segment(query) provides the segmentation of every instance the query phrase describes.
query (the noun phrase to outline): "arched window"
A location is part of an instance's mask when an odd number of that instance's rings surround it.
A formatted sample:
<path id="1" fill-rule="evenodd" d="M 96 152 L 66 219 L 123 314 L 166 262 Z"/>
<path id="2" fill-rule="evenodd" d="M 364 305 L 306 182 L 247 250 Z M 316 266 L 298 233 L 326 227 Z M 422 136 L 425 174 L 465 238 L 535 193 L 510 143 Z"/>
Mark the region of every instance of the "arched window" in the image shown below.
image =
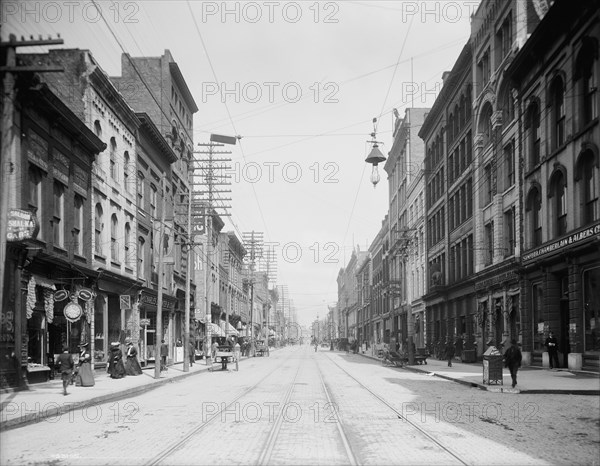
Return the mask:
<path id="1" fill-rule="evenodd" d="M 101 124 L 99 120 L 95 120 L 94 125 L 94 132 L 98 138 L 101 138 L 102 136 L 102 131 Z"/>
<path id="2" fill-rule="evenodd" d="M 542 241 L 542 227 L 541 208 L 542 200 L 539 188 L 535 187 L 529 192 L 527 203 L 527 209 L 529 220 L 531 246 L 533 247 L 541 245 Z"/>
<path id="3" fill-rule="evenodd" d="M 124 180 L 125 190 L 130 194 L 132 189 L 130 175 L 131 171 L 130 162 L 130 157 L 128 151 L 124 151 L 124 165 L 123 169 L 124 175 Z"/>
<path id="4" fill-rule="evenodd" d="M 103 249 L 102 244 L 102 234 L 104 226 L 103 221 L 103 210 L 100 203 L 97 203 L 95 209 L 95 220 L 94 224 L 95 232 L 95 252 L 98 254 L 102 254 Z"/>
<path id="5" fill-rule="evenodd" d="M 119 255 L 118 232 L 118 220 L 116 214 L 112 214 L 111 219 L 111 260 L 117 262 L 119 261 Z"/>
<path id="6" fill-rule="evenodd" d="M 578 171 L 579 175 L 577 181 L 579 185 L 579 192 L 581 199 L 582 212 L 581 216 L 583 225 L 591 224 L 600 219 L 599 187 L 598 170 L 598 164 L 594 153 L 591 149 L 587 149 L 579 156 L 578 167 Z"/>
<path id="7" fill-rule="evenodd" d="M 500 99 L 501 99 L 502 120 L 503 126 L 505 126 L 512 122 L 514 118 L 514 104 L 511 92 L 509 86 L 505 85 L 502 90 Z"/>
<path id="8" fill-rule="evenodd" d="M 111 137 L 110 142 L 110 175 L 112 179 L 117 180 L 117 173 L 116 154 L 117 146 L 116 141 L 114 137 Z"/>
<path id="9" fill-rule="evenodd" d="M 553 82 L 550 89 L 551 107 L 551 120 L 552 124 L 551 133 L 553 150 L 563 145 L 565 141 L 565 112 L 564 89 L 563 81 L 561 77 L 556 77 Z"/>
<path id="10" fill-rule="evenodd" d="M 554 234 L 557 236 L 561 236 L 567 233 L 567 203 L 566 180 L 562 170 L 557 170 L 551 178 L 550 185 L 550 197 L 553 199 L 551 207 L 554 227 Z"/>
<path id="11" fill-rule="evenodd" d="M 540 161 L 541 154 L 540 153 L 541 144 L 540 125 L 540 114 L 538 102 L 534 100 L 529 106 L 527 110 L 525 125 L 527 142 L 527 147 L 529 154 L 529 169 L 533 169 Z"/>
<path id="12" fill-rule="evenodd" d="M 139 237 L 138 242 L 137 254 L 138 264 L 138 277 L 144 279 L 146 278 L 144 261 L 145 253 L 145 241 L 143 237 Z"/>
<path id="13" fill-rule="evenodd" d="M 483 142 L 484 146 L 485 146 L 491 143 L 492 131 L 492 125 L 491 120 L 493 111 L 491 105 L 488 101 L 482 109 L 479 124 L 479 132 L 483 137 Z"/>
<path id="14" fill-rule="evenodd" d="M 581 127 L 583 127 L 598 117 L 597 98 L 598 85 L 595 62 L 598 55 L 598 46 L 594 39 L 587 37 L 583 39 L 583 44 L 576 61 L 576 70 L 575 77 L 578 81 L 578 96 L 581 120 Z"/>
<path id="15" fill-rule="evenodd" d="M 124 236 L 124 245 L 125 257 L 124 259 L 126 266 L 131 267 L 132 265 L 131 248 L 131 231 L 130 222 L 125 223 Z"/>

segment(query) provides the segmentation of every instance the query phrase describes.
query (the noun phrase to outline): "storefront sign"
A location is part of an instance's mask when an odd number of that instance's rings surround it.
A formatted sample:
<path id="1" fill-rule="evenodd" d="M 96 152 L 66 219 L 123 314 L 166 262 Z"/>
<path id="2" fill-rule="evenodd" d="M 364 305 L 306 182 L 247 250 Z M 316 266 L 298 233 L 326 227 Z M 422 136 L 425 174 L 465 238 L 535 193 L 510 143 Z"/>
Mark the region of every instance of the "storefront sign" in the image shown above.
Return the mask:
<path id="1" fill-rule="evenodd" d="M 559 240 L 539 248 L 529 253 L 524 254 L 522 258 L 524 262 L 535 259 L 541 256 L 548 254 L 566 247 L 583 241 L 595 235 L 600 235 L 600 224 L 590 227 L 584 229 Z"/>
<path id="2" fill-rule="evenodd" d="M 119 296 L 120 304 L 120 309 L 131 309 L 131 296 L 129 295 L 121 295 Z"/>
<path id="3" fill-rule="evenodd" d="M 39 223 L 35 215 L 31 211 L 19 209 L 10 209 L 8 214 L 7 235 L 7 241 L 20 241 L 35 238 L 39 231 Z"/>
<path id="4" fill-rule="evenodd" d="M 140 326 L 142 327 L 149 326 L 151 322 L 151 320 L 147 318 L 144 318 L 140 319 Z"/>
<path id="5" fill-rule="evenodd" d="M 158 299 L 157 296 L 142 292 L 140 299 L 140 305 L 145 306 L 150 306 L 156 308 Z M 172 298 L 168 298 L 163 295 L 162 310 L 165 311 L 173 311 L 175 307 L 175 300 Z"/>

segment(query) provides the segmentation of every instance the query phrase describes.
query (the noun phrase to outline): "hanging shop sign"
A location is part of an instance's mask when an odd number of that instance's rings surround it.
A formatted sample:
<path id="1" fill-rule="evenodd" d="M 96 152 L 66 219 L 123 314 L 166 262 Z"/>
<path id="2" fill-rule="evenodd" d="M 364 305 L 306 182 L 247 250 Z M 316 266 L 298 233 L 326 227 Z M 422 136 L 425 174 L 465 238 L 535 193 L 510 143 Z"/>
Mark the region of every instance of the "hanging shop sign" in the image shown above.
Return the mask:
<path id="1" fill-rule="evenodd" d="M 83 312 L 82 308 L 78 303 L 72 302 L 65 306 L 63 311 L 66 318 L 71 323 L 75 322 L 79 320 Z"/>
<path id="2" fill-rule="evenodd" d="M 34 213 L 28 210 L 16 209 L 10 209 L 8 214 L 7 233 L 7 241 L 21 241 L 35 238 L 39 231 L 39 223 Z"/>
<path id="3" fill-rule="evenodd" d="M 78 290 L 77 297 L 80 299 L 86 302 L 90 301 L 93 299 L 94 295 L 93 291 L 91 289 L 85 288 L 81 288 Z"/>
<path id="4" fill-rule="evenodd" d="M 144 318 L 140 319 L 140 326 L 143 327 L 149 326 L 151 322 L 151 320 L 147 318 Z"/>
<path id="5" fill-rule="evenodd" d="M 55 302 L 60 302 L 68 298 L 69 296 L 69 292 L 66 290 L 62 289 L 55 292 L 54 297 Z"/>

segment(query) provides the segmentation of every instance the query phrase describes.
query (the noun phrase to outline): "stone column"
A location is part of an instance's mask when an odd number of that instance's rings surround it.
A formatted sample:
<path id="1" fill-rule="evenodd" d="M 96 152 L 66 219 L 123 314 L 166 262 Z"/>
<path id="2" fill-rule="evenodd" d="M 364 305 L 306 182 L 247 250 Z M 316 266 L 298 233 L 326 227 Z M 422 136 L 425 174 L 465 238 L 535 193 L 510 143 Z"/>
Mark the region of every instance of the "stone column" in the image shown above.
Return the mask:
<path id="1" fill-rule="evenodd" d="M 571 263 L 569 266 L 568 284 L 569 306 L 569 336 L 570 352 L 568 356 L 568 368 L 572 370 L 581 370 L 583 366 L 583 352 L 584 324 L 583 320 L 582 281 L 581 269 L 579 265 Z"/>

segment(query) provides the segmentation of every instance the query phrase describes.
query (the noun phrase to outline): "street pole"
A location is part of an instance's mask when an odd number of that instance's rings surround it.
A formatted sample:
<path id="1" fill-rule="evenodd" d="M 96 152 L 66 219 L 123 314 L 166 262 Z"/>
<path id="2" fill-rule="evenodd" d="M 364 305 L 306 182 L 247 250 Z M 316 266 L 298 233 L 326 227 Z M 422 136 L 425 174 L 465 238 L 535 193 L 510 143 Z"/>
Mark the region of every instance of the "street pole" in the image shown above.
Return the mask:
<path id="1" fill-rule="evenodd" d="M 191 291 L 190 262 L 190 252 L 192 247 L 191 222 L 192 190 L 193 186 L 190 182 L 190 185 L 188 194 L 187 217 L 187 226 L 186 259 L 186 275 L 185 308 L 184 343 L 183 354 L 184 352 L 183 371 L 185 372 L 189 372 L 189 363 L 190 357 L 189 353 L 190 349 L 190 305 L 191 299 L 190 295 Z M 192 182 L 193 180 L 193 163 L 192 165 Z"/>
<path id="2" fill-rule="evenodd" d="M 163 241 L 164 233 L 165 211 L 165 201 L 164 178 L 161 181 L 161 218 L 159 228 L 159 248 L 158 271 L 158 285 L 156 333 L 155 342 L 156 340 L 155 351 L 155 378 L 160 378 L 162 358 L 161 354 L 162 350 L 162 341 L 163 337 L 162 318 L 163 285 Z"/>

